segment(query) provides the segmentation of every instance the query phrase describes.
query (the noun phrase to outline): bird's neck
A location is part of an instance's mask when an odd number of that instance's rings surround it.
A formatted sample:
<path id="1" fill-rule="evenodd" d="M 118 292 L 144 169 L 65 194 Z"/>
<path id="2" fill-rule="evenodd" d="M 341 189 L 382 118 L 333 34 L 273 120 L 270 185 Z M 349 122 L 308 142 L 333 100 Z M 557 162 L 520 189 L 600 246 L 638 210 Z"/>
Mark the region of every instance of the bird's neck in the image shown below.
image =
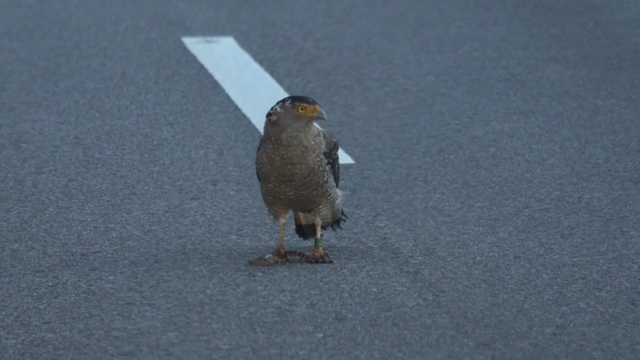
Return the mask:
<path id="1" fill-rule="evenodd" d="M 270 137 L 274 140 L 282 144 L 293 144 L 308 143 L 313 141 L 317 134 L 317 129 L 313 123 L 301 123 L 285 124 L 279 124 L 275 123 L 269 124 L 265 127 L 264 135 Z"/>

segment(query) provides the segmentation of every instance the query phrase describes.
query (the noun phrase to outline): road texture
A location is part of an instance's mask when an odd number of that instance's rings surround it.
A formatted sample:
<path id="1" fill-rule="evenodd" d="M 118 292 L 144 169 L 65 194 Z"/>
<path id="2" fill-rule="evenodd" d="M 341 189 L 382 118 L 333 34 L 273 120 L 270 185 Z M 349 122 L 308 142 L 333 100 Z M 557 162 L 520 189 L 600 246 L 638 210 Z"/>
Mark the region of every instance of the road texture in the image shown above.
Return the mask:
<path id="1" fill-rule="evenodd" d="M 0 353 L 2 359 L 200 358 L 264 359 L 518 358 L 627 359 L 640 357 L 640 2 L 632 0 L 536 1 L 253 1 L 1 1 L 0 6 Z M 330 117 L 326 125 L 357 163 L 343 167 L 342 184 L 348 221 L 341 232 L 327 234 L 325 244 L 336 264 L 250 268 L 248 261 L 273 250 L 278 234 L 261 201 L 253 163 L 259 133 L 182 43 L 181 36 L 233 36 L 289 93 L 310 95 L 321 103 Z M 299 251 L 311 247 L 288 231 L 289 246 Z"/>

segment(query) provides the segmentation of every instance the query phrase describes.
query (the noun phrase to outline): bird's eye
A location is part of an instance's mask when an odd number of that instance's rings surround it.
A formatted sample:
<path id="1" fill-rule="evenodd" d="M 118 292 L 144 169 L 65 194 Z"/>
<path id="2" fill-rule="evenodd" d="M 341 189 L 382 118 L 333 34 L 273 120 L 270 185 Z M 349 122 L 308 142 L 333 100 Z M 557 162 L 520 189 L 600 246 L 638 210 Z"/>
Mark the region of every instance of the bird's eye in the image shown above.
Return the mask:
<path id="1" fill-rule="evenodd" d="M 300 113 L 304 113 L 306 111 L 306 107 L 304 106 L 299 106 L 297 109 L 298 112 Z"/>

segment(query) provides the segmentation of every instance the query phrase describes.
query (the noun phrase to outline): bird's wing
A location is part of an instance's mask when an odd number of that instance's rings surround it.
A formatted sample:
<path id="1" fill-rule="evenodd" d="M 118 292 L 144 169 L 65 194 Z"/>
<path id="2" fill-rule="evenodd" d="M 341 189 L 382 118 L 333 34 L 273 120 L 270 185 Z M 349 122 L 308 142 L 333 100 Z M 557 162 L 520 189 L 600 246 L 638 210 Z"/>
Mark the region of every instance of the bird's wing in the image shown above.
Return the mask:
<path id="1" fill-rule="evenodd" d="M 322 137 L 323 135 L 325 145 L 323 151 L 323 155 L 325 159 L 326 163 L 330 170 L 332 174 L 334 180 L 337 188 L 339 186 L 340 172 L 339 157 L 338 153 L 339 145 L 336 139 L 327 133 L 322 130 Z"/>

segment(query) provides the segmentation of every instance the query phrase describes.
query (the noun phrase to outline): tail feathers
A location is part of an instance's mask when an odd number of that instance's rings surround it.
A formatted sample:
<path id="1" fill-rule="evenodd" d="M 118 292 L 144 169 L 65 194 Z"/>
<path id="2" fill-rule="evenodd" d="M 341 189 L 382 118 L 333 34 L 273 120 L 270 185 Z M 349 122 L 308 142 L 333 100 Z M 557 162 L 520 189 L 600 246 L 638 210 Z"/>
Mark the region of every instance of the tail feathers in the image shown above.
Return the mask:
<path id="1" fill-rule="evenodd" d="M 305 240 L 315 238 L 315 226 L 312 218 L 309 214 L 298 212 L 294 213 L 295 229 L 297 235 Z"/>
<path id="2" fill-rule="evenodd" d="M 315 238 L 315 226 L 312 218 L 309 214 L 298 212 L 294 213 L 295 226 L 295 230 L 297 235 L 305 240 Z M 341 214 L 339 217 L 329 224 L 323 225 L 321 228 L 324 230 L 330 228 L 335 231 L 342 228 L 341 223 L 347 221 L 347 216 L 341 209 Z"/>
<path id="3" fill-rule="evenodd" d="M 345 211 L 341 210 L 341 215 L 331 223 L 327 225 L 322 227 L 322 229 L 326 229 L 330 227 L 331 229 L 335 231 L 339 229 L 342 229 L 341 224 L 342 222 L 346 222 L 348 217 L 347 216 L 344 212 Z"/>

